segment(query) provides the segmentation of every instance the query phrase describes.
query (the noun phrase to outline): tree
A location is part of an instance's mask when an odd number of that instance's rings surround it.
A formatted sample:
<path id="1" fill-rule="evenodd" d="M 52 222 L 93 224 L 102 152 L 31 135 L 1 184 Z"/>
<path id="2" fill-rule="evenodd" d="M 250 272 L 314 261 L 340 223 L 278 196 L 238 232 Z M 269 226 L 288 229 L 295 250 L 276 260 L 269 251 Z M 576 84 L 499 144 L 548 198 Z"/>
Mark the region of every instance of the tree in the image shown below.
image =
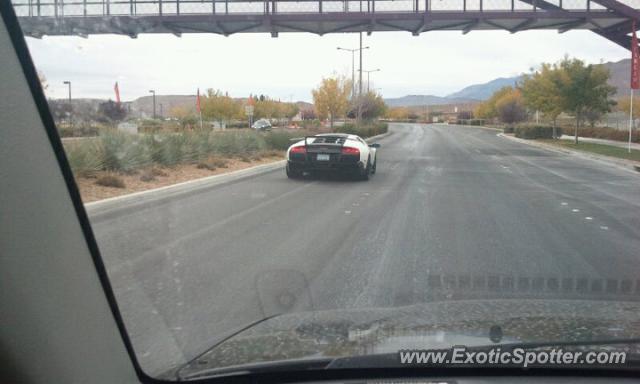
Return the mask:
<path id="1" fill-rule="evenodd" d="M 387 110 L 386 117 L 393 120 L 401 120 L 399 121 L 407 120 L 409 115 L 409 109 L 406 107 L 395 107 Z"/>
<path id="2" fill-rule="evenodd" d="M 98 109 L 98 120 L 105 122 L 117 122 L 121 121 L 125 118 L 127 114 L 127 110 L 123 107 L 121 103 L 117 103 L 111 100 L 107 101 L 99 104 Z"/>
<path id="3" fill-rule="evenodd" d="M 298 105 L 294 103 L 283 103 L 282 105 L 283 111 L 282 113 L 284 117 L 286 117 L 289 121 L 299 113 L 300 109 Z"/>
<path id="4" fill-rule="evenodd" d="M 312 90 L 313 101 L 316 112 L 321 119 L 329 118 L 331 128 L 333 128 L 335 118 L 346 114 L 349 104 L 349 97 L 351 90 L 351 83 L 343 78 L 333 77 L 335 78 L 323 78 L 321 83 L 316 89 Z"/>
<path id="5" fill-rule="evenodd" d="M 602 114 L 610 111 L 614 101 L 609 99 L 615 92 L 615 88 L 609 85 L 608 82 L 610 75 L 606 67 L 599 65 L 586 65 L 582 60 L 565 58 L 559 65 L 561 69 L 560 86 L 560 93 L 563 110 L 573 113 L 576 119 L 574 142 L 578 145 L 578 131 L 582 121 L 585 119 L 587 114 Z"/>
<path id="6" fill-rule="evenodd" d="M 364 120 L 372 120 L 378 118 L 386 113 L 387 107 L 381 95 L 373 91 L 369 91 L 355 100 L 352 100 L 347 116 L 351 118 L 357 118 L 358 107 L 361 107 L 361 115 Z"/>
<path id="7" fill-rule="evenodd" d="M 476 108 L 473 113 L 476 118 L 485 119 L 492 119 L 498 117 L 498 112 L 496 108 L 496 104 L 499 99 L 513 91 L 513 87 L 508 86 L 502 88 L 497 91 L 487 100 L 479 104 Z"/>
<path id="8" fill-rule="evenodd" d="M 630 108 L 631 104 L 629 95 L 628 97 L 623 97 L 618 99 L 617 104 L 617 110 L 624 112 L 627 116 L 631 113 Z M 640 98 L 634 98 L 633 103 L 633 118 L 635 119 L 640 118 Z"/>
<path id="9" fill-rule="evenodd" d="M 206 118 L 217 121 L 222 125 L 224 123 L 234 119 L 240 119 L 243 117 L 241 104 L 232 98 L 218 90 L 209 89 L 206 96 L 201 98 L 201 105 L 202 115 Z"/>
<path id="10" fill-rule="evenodd" d="M 562 71 L 558 65 L 554 65 L 543 63 L 539 71 L 535 71 L 529 75 L 525 75 L 520 87 L 524 100 L 525 105 L 533 110 L 542 112 L 544 116 L 551 120 L 553 124 L 553 137 L 557 137 L 556 131 L 557 119 L 562 112 L 563 107 L 561 91 L 562 79 Z"/>
<path id="11" fill-rule="evenodd" d="M 521 92 L 517 89 L 511 88 L 508 93 L 504 93 L 495 103 L 495 108 L 498 118 L 503 122 L 507 124 L 513 124 L 522 121 L 526 119 L 526 112 Z"/>
<path id="12" fill-rule="evenodd" d="M 183 130 L 184 129 L 192 129 L 199 125 L 199 119 L 196 113 L 196 107 L 189 105 L 178 105 L 171 108 L 169 112 L 169 116 L 178 119 Z"/>

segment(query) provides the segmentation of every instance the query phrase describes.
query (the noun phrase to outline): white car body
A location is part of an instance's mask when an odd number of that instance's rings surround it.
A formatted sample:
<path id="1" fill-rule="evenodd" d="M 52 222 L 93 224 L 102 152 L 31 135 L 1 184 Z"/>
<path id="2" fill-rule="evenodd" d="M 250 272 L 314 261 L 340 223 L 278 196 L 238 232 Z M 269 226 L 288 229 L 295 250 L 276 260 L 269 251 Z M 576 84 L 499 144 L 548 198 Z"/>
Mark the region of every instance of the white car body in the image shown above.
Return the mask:
<path id="1" fill-rule="evenodd" d="M 296 142 L 289 147 L 286 154 L 287 164 L 287 174 L 291 177 L 290 172 L 299 173 L 321 170 L 338 171 L 358 171 L 364 179 L 370 174 L 375 173 L 377 154 L 377 145 L 372 146 L 357 135 L 335 133 L 337 134 L 323 134 L 312 136 Z M 327 161 L 320 161 L 320 156 Z M 355 149 L 358 153 L 357 158 L 355 153 Z M 301 153 L 305 147 L 304 154 Z"/>

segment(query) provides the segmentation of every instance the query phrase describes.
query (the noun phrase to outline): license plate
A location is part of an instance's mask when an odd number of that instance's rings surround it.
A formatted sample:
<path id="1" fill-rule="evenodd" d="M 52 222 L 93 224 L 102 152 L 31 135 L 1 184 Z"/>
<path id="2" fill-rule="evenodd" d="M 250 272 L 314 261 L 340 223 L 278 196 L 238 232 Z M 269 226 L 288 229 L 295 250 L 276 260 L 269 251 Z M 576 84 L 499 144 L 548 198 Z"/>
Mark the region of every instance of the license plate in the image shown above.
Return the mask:
<path id="1" fill-rule="evenodd" d="M 330 155 L 328 154 L 317 154 L 317 161 L 329 161 L 330 159 Z"/>

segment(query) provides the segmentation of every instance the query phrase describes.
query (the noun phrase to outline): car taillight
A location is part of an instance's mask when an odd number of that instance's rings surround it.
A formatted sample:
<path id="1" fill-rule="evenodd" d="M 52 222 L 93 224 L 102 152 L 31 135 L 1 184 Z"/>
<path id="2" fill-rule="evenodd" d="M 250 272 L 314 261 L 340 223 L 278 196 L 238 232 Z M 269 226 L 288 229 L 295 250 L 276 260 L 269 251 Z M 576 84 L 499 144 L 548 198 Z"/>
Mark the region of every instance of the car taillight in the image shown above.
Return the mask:
<path id="1" fill-rule="evenodd" d="M 290 154 L 305 154 L 306 152 L 306 148 L 303 146 L 295 146 L 297 147 L 292 147 L 290 150 Z"/>
<path id="2" fill-rule="evenodd" d="M 343 155 L 359 155 L 360 153 L 359 149 L 351 147 L 343 147 L 341 152 L 342 152 Z"/>

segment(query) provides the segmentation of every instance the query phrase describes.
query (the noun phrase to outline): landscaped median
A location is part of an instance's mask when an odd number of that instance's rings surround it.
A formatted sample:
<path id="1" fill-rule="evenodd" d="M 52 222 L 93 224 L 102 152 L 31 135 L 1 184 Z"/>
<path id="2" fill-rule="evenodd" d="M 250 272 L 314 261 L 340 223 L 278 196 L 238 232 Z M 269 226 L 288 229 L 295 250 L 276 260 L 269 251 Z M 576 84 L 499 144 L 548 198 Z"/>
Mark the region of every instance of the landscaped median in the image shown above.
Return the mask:
<path id="1" fill-rule="evenodd" d="M 263 133 L 245 129 L 238 130 L 165 132 L 150 134 L 129 134 L 116 131 L 106 132 L 95 138 L 82 139 L 64 143 L 66 154 L 84 202 L 90 202 L 140 191 L 162 187 L 209 176 L 243 169 L 282 160 L 292 138 L 319 133 L 314 131 L 286 130 Z M 387 132 L 387 124 L 371 123 L 358 128 L 348 124 L 335 130 L 345 131 L 367 137 Z"/>
<path id="2" fill-rule="evenodd" d="M 543 147 L 575 153 L 580 153 L 596 159 L 607 161 L 628 167 L 640 171 L 640 150 L 633 149 L 629 152 L 627 148 L 617 143 L 613 145 L 583 141 L 578 140 L 578 144 L 571 140 L 563 140 L 554 137 L 553 127 L 534 125 L 521 126 L 511 130 L 505 129 L 503 136 L 507 137 L 511 137 L 524 142 Z M 562 137 L 562 130 L 558 127 L 555 131 L 555 137 Z"/>

